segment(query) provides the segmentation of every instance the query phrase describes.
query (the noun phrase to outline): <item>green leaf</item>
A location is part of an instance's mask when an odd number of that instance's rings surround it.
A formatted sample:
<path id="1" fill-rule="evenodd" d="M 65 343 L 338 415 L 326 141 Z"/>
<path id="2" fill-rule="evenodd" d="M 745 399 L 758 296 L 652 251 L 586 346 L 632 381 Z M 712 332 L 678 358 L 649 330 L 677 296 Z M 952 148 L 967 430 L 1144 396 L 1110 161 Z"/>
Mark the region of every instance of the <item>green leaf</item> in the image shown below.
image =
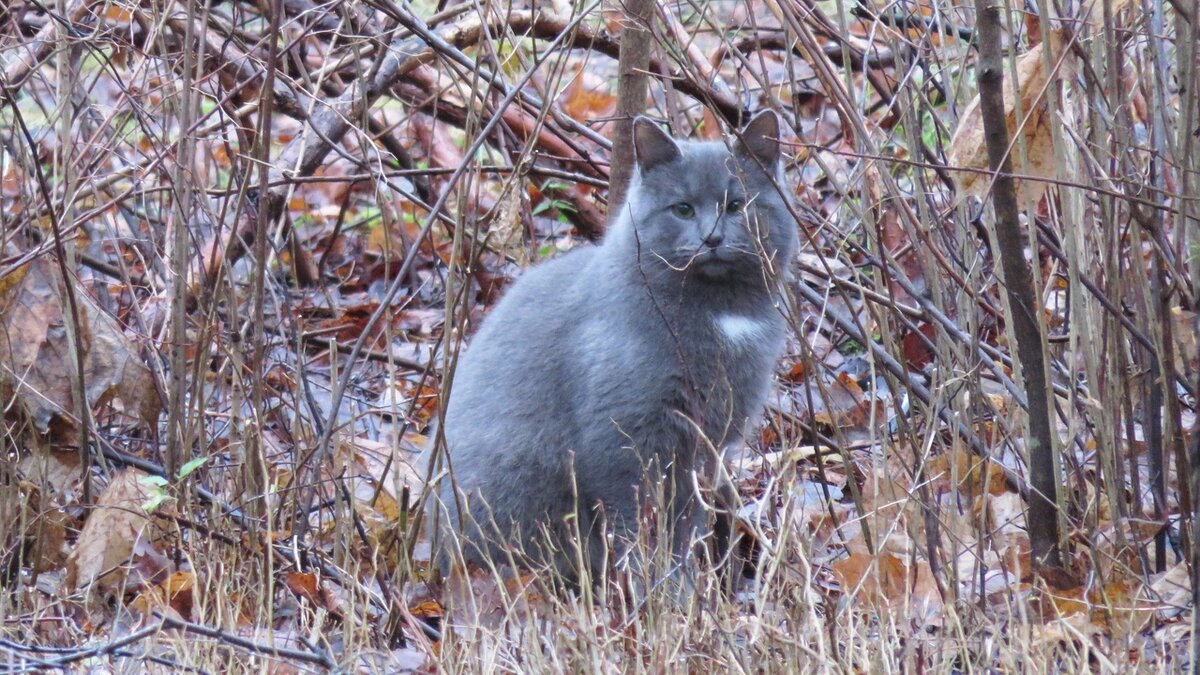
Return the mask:
<path id="1" fill-rule="evenodd" d="M 148 514 L 150 514 L 157 510 L 167 498 L 165 491 L 159 491 L 151 496 L 146 502 L 142 504 L 142 509 Z"/>
<path id="2" fill-rule="evenodd" d="M 139 482 L 157 488 L 165 487 L 168 483 L 167 479 L 164 477 L 156 475 L 149 475 L 140 479 Z"/>
<path id="3" fill-rule="evenodd" d="M 179 470 L 178 474 L 178 478 L 181 479 L 185 478 L 210 459 L 206 456 L 204 457 L 197 457 L 184 464 Z"/>

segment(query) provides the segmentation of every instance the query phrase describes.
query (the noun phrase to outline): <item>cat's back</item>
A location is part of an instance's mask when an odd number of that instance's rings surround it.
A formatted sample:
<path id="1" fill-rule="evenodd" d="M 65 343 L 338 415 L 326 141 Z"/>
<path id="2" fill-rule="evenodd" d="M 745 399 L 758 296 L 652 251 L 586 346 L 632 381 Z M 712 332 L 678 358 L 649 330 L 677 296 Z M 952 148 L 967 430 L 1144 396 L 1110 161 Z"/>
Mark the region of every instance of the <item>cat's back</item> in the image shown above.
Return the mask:
<path id="1" fill-rule="evenodd" d="M 540 340 L 550 340 L 561 337 L 573 327 L 582 302 L 586 301 L 586 289 L 591 283 L 591 272 L 599 247 L 585 246 L 550 260 L 533 265 L 503 294 L 500 300 L 485 318 L 480 329 L 472 339 L 461 362 L 464 366 L 471 362 L 501 356 L 507 361 L 524 357 L 540 347 L 550 348 L 552 344 L 539 344 Z M 494 353 L 512 347 L 519 347 L 519 353 L 499 354 Z"/>
<path id="2" fill-rule="evenodd" d="M 573 354 L 579 332 L 585 329 L 592 292 L 600 280 L 595 279 L 599 247 L 587 246 L 529 268 L 505 293 L 489 314 L 460 357 L 457 365 L 447 412 L 447 432 L 463 442 L 507 428 L 519 428 L 532 422 L 534 416 L 543 416 L 543 423 L 558 413 L 554 403 L 568 397 L 577 359 Z"/>

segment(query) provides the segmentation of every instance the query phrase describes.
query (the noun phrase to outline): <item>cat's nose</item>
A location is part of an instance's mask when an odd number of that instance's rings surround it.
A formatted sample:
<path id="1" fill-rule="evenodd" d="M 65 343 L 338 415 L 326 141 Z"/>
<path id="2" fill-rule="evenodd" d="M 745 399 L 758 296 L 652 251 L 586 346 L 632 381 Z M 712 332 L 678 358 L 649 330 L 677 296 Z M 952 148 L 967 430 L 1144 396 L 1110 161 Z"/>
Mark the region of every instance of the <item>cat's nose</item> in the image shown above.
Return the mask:
<path id="1" fill-rule="evenodd" d="M 713 249 L 717 248 L 723 241 L 724 237 L 723 233 L 719 229 L 715 228 L 706 234 L 703 239 L 704 244 L 710 248 Z"/>

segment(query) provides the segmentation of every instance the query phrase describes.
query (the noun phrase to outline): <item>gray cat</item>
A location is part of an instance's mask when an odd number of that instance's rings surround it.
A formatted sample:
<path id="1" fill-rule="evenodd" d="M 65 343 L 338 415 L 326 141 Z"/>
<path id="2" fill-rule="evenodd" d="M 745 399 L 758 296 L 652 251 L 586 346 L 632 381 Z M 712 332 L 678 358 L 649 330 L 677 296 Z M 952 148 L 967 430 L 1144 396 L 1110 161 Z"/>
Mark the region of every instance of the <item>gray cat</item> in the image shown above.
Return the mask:
<path id="1" fill-rule="evenodd" d="M 459 553 L 468 561 L 550 563 L 571 581 L 604 566 L 608 532 L 621 541 L 636 533 L 650 493 L 657 492 L 675 534 L 674 550 L 678 555 L 702 522 L 694 486 L 711 477 L 719 450 L 741 440 L 746 423 L 758 419 L 786 335 L 778 291 L 795 246 L 796 229 L 783 194 L 778 115 L 770 111 L 756 116 L 732 143 L 675 141 L 646 118 L 634 120 L 636 171 L 627 201 L 601 245 L 581 248 L 527 271 L 492 311 L 457 364 L 444 420 L 450 471 L 438 488 L 441 546 L 438 562 L 444 574 Z"/>

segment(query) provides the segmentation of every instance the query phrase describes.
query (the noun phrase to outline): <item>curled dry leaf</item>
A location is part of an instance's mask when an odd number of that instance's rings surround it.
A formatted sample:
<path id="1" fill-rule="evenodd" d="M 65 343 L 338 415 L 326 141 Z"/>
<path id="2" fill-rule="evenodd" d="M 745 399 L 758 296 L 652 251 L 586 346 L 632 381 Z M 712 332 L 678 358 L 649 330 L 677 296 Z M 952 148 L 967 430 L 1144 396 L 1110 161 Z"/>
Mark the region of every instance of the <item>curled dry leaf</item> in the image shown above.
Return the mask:
<path id="1" fill-rule="evenodd" d="M 1054 30 L 1047 41 L 1019 57 L 1016 64 L 1016 78 L 1019 85 L 1014 88 L 1010 70 L 1005 66 L 1003 89 L 1006 124 L 1010 141 L 1012 164 L 1015 173 L 1036 177 L 1055 177 L 1055 159 L 1048 104 L 1046 97 L 1048 87 L 1065 78 L 1073 63 L 1072 51 L 1065 48 L 1064 33 Z M 964 110 L 947 154 L 950 167 L 966 169 L 954 173 L 960 199 L 968 195 L 981 197 L 991 188 L 991 176 L 985 172 L 989 166 L 979 98 L 977 94 Z M 1019 182 L 1020 196 L 1037 201 L 1045 191 L 1046 182 L 1036 180 Z M 1024 136 L 1025 156 L 1021 157 L 1015 141 L 1018 130 Z M 1019 96 L 1022 119 L 1018 124 L 1015 90 Z M 1050 67 L 1046 66 L 1048 52 Z"/>
<path id="2" fill-rule="evenodd" d="M 281 578 L 286 588 L 293 594 L 297 601 L 305 604 L 311 608 L 322 608 L 332 616 L 339 619 L 343 618 L 340 599 L 327 583 L 322 582 L 316 573 L 310 572 L 291 571 L 283 574 Z"/>
<path id="3" fill-rule="evenodd" d="M 136 558 L 150 565 L 150 571 L 141 570 L 145 576 L 154 576 L 165 564 L 163 557 L 154 547 L 154 543 L 162 539 L 163 531 L 146 513 L 144 506 L 154 495 L 155 488 L 143 480 L 148 474 L 132 469 L 117 474 L 100 496 L 96 506 L 87 519 L 69 559 L 66 586 L 73 589 L 85 588 L 95 583 L 109 593 L 122 587 Z"/>
<path id="4" fill-rule="evenodd" d="M 0 318 L 4 333 L 0 336 L 0 384 L 14 394 L 40 433 L 50 432 L 52 420 L 64 422 L 74 418 L 74 391 L 71 365 L 74 361 L 63 308 L 61 284 L 56 271 L 48 258 L 37 258 L 12 275 L 19 275 L 19 280 L 5 290 Z M 152 373 L 141 360 L 137 348 L 125 335 L 115 320 L 91 302 L 83 292 L 76 292 L 80 314 L 79 342 L 84 354 L 84 379 L 89 406 L 96 407 L 116 398 L 124 409 L 148 426 L 155 426 L 161 405 Z"/>

